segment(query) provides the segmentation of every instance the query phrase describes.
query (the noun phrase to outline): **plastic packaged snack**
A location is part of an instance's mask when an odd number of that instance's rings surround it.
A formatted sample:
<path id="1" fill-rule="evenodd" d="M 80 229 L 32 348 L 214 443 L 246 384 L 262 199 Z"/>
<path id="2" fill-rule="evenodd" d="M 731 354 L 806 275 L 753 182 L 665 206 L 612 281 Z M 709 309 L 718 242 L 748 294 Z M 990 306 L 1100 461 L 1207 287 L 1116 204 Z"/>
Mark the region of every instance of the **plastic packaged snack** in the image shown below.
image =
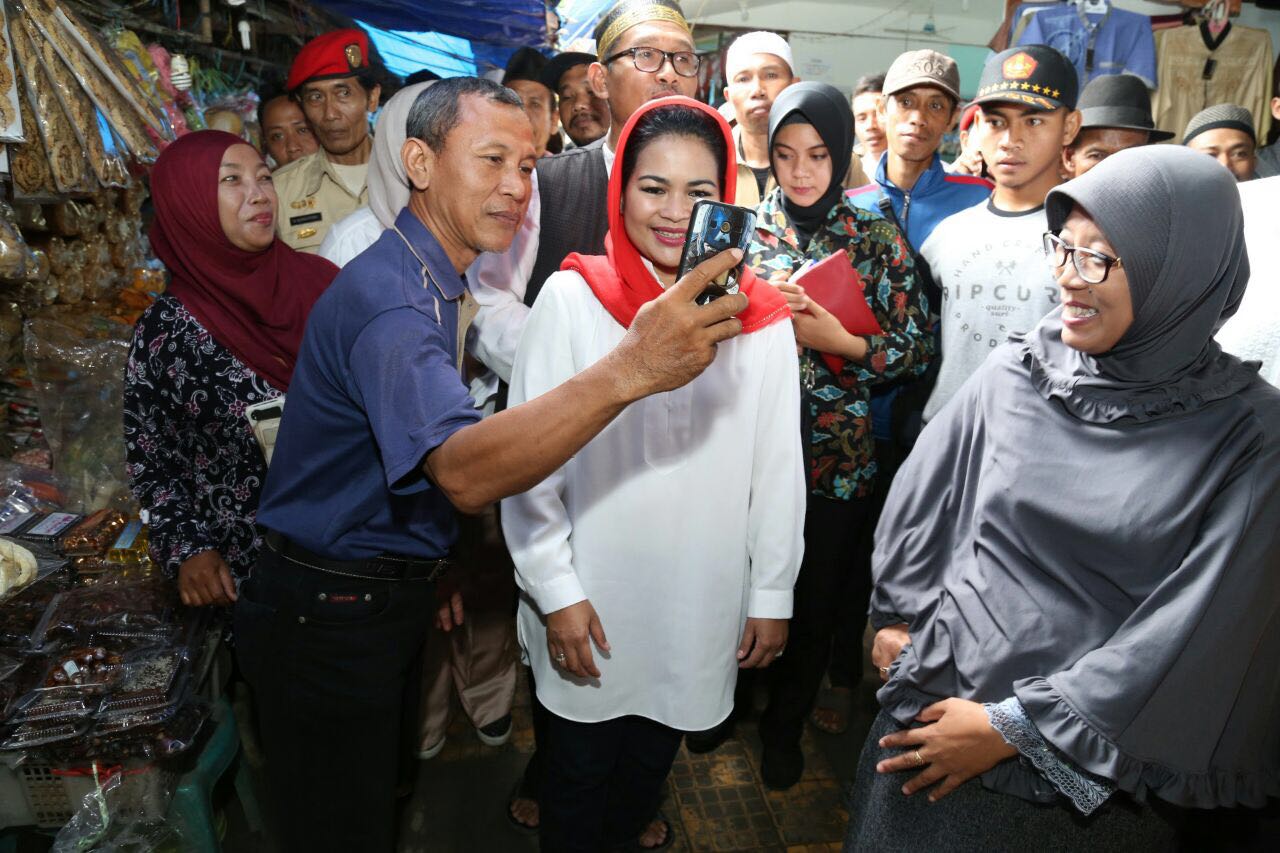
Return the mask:
<path id="1" fill-rule="evenodd" d="M 189 673 L 188 661 L 185 651 L 179 648 L 142 651 L 131 655 L 124 676 L 116 683 L 111 692 L 103 701 L 100 712 L 104 720 L 115 715 L 156 711 L 171 706 L 180 699 Z"/>
<path id="2" fill-rule="evenodd" d="M 0 610 L 0 642 L 10 649 L 28 649 L 52 599 L 59 593 L 59 586 L 46 580 L 41 580 L 9 599 Z M 37 686 L 33 682 L 31 687 Z"/>
<path id="3" fill-rule="evenodd" d="M 88 717 L 68 718 L 35 720 L 9 727 L 7 731 L 0 735 L 0 750 L 25 750 L 75 738 L 83 735 L 92 727 Z"/>
<path id="4" fill-rule="evenodd" d="M 148 124 L 148 116 L 131 105 L 102 73 L 98 67 L 57 23 L 47 7 L 39 0 L 24 3 L 17 0 L 9 0 L 12 33 L 16 20 L 29 21 L 44 38 L 48 40 L 60 58 L 67 66 L 81 87 L 108 119 L 114 132 L 124 140 L 133 156 L 141 162 L 152 163 L 158 155 L 158 148 L 144 129 Z"/>
<path id="5" fill-rule="evenodd" d="M 76 46 L 94 63 L 102 74 L 146 123 L 149 130 L 166 143 L 177 138 L 163 111 L 153 84 L 144 85 L 129 72 L 116 50 L 95 30 L 63 5 L 56 5 L 50 0 L 29 0 L 51 14 L 63 32 L 56 34 L 51 26 L 46 34 L 60 49 Z M 37 16 L 38 21 L 47 20 Z"/>
<path id="6" fill-rule="evenodd" d="M 30 132 L 25 142 L 9 145 L 10 172 L 13 179 L 13 193 L 15 200 L 44 201 L 56 200 L 58 196 L 46 152 L 38 133 Z M 36 128 L 36 120 L 27 95 L 23 73 L 20 68 L 15 71 L 15 76 L 18 80 L 17 97 L 24 127 Z"/>
<path id="7" fill-rule="evenodd" d="M 6 537 L 0 537 L 0 600 L 8 593 L 20 590 L 36 579 L 38 564 L 34 554 L 17 542 Z"/>
<path id="8" fill-rule="evenodd" d="M 68 556 L 98 556 L 105 555 L 127 523 L 125 516 L 116 509 L 102 509 L 90 515 L 69 531 L 62 538 L 61 551 Z"/>
<path id="9" fill-rule="evenodd" d="M 120 641 L 132 641 L 135 646 L 144 640 L 163 641 L 172 638 L 178 628 L 171 619 L 176 607 L 173 585 L 167 582 L 149 580 L 130 584 L 78 588 L 59 593 L 50 604 L 33 634 L 33 642 L 39 648 L 55 642 L 71 642 L 120 648 Z"/>
<path id="10" fill-rule="evenodd" d="M 46 441 L 52 450 L 55 470 L 68 479 L 68 508 L 92 512 L 128 495 L 124 443 L 119 440 L 123 401 L 122 384 L 133 328 L 124 324 L 107 322 L 91 315 L 84 319 L 66 318 L 66 323 L 44 317 L 28 320 L 24 332 L 24 359 L 33 385 Z"/>
<path id="11" fill-rule="evenodd" d="M 52 84 L 54 96 L 58 99 L 70 121 L 71 129 L 85 154 L 97 180 L 103 186 L 126 186 L 129 182 L 128 167 L 119 151 L 113 148 L 109 134 L 104 137 L 98 121 L 98 111 L 90 98 L 78 84 L 68 68 L 61 60 L 49 42 L 35 34 L 31 41 L 39 50 L 41 67 L 47 81 Z"/>
<path id="12" fill-rule="evenodd" d="M 108 560 L 115 563 L 129 563 L 142 559 L 148 554 L 149 542 L 149 531 L 140 519 L 134 519 L 129 521 L 122 530 L 108 553 Z"/>
<path id="13" fill-rule="evenodd" d="M 48 226 L 42 205 L 33 203 L 22 202 L 14 204 L 15 222 L 26 234 L 35 231 L 48 231 Z"/>
<path id="14" fill-rule="evenodd" d="M 28 695 L 40 685 L 48 670 L 48 661 L 45 656 L 37 654 L 21 654 L 16 650 L 4 653 L 0 666 L 0 722 L 7 721 L 20 700 Z"/>
<path id="15" fill-rule="evenodd" d="M 44 684 L 47 688 L 69 687 L 90 690 L 105 690 L 125 675 L 123 655 L 104 646 L 95 646 L 61 651 L 51 656 L 52 662 Z"/>
<path id="16" fill-rule="evenodd" d="M 8 28 L 3 3 L 0 3 L 0 142 L 21 142 L 25 140 L 24 131 L 20 111 L 18 107 L 13 56 L 8 43 Z"/>
<path id="17" fill-rule="evenodd" d="M 66 531 L 83 519 L 83 516 L 73 513 L 55 511 L 43 514 L 38 520 L 21 530 L 20 538 L 32 542 L 54 543 L 60 540 Z"/>
<path id="18" fill-rule="evenodd" d="M 27 95 L 34 107 L 36 122 L 34 130 L 40 133 L 48 157 L 55 187 L 62 193 L 84 193 L 93 191 L 99 185 L 90 173 L 83 142 L 77 135 L 60 99 L 54 82 L 50 79 L 39 54 L 38 35 L 25 16 L 15 15 L 10 27 L 12 45 L 15 55 L 22 64 Z"/>
<path id="19" fill-rule="evenodd" d="M 17 282 L 25 280 L 31 261 L 31 251 L 14 222 L 15 214 L 8 205 L 0 201 L 0 279 Z"/>
<path id="20" fill-rule="evenodd" d="M 33 690 L 17 701 L 11 710 L 10 721 L 15 723 L 77 719 L 93 715 L 97 711 L 101 695 L 71 687 L 45 688 L 41 687 Z"/>
<path id="21" fill-rule="evenodd" d="M 33 248 L 30 255 L 27 272 L 24 278 L 25 283 L 33 285 L 40 285 L 46 283 L 51 275 L 49 256 L 42 250 Z"/>

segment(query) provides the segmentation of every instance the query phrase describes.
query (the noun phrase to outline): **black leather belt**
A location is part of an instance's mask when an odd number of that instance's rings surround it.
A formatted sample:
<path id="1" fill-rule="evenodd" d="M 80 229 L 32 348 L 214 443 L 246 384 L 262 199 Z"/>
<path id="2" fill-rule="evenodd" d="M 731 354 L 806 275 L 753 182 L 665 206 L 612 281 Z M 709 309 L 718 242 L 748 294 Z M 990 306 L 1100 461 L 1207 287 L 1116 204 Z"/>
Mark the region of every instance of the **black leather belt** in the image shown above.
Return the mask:
<path id="1" fill-rule="evenodd" d="M 452 567 L 448 558 L 435 560 L 388 554 L 362 560 L 336 560 L 318 555 L 302 547 L 275 531 L 266 530 L 264 536 L 267 546 L 285 558 L 310 568 L 329 573 L 385 581 L 436 581 Z"/>

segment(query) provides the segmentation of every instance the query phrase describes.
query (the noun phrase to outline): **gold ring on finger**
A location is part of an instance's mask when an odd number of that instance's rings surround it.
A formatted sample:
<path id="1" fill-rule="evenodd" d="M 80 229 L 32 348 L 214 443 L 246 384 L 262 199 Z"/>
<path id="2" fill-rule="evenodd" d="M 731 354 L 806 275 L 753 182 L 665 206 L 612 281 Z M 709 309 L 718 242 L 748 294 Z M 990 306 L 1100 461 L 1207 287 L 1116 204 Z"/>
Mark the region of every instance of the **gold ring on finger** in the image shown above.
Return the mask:
<path id="1" fill-rule="evenodd" d="M 926 760 L 923 757 L 918 749 L 913 751 L 913 755 L 916 762 L 917 766 L 923 766 L 926 764 Z"/>

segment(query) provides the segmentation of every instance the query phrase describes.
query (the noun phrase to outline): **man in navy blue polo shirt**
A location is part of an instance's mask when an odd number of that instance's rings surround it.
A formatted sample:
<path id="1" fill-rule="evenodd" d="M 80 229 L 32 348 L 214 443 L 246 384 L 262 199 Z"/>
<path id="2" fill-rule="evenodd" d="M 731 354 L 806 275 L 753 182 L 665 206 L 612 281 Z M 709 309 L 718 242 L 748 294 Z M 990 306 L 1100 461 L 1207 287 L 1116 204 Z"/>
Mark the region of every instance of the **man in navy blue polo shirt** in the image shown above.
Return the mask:
<path id="1" fill-rule="evenodd" d="M 288 395 L 285 414 L 258 514 L 267 542 L 234 610 L 237 651 L 254 695 L 283 842 L 288 850 L 390 851 L 394 846 L 397 772 L 410 749 L 402 721 L 417 696 L 418 654 L 438 600 L 437 585 L 455 535 L 454 508 L 468 513 L 530 487 L 561 466 L 635 399 L 685 385 L 712 362 L 716 343 L 738 334 L 745 297 L 723 298 L 703 307 L 693 303 L 707 280 L 735 263 L 726 252 L 691 273 L 638 314 L 627 337 L 609 356 L 544 396 L 480 422 L 459 371 L 469 300 L 462 274 L 480 252 L 506 250 L 527 208 L 535 156 L 530 125 L 517 95 L 485 80 L 462 78 L 439 82 L 419 96 L 409 115 L 402 158 L 412 189 L 409 205 L 371 248 L 347 265 L 313 309 Z M 462 619 L 457 601 L 445 617 Z"/>

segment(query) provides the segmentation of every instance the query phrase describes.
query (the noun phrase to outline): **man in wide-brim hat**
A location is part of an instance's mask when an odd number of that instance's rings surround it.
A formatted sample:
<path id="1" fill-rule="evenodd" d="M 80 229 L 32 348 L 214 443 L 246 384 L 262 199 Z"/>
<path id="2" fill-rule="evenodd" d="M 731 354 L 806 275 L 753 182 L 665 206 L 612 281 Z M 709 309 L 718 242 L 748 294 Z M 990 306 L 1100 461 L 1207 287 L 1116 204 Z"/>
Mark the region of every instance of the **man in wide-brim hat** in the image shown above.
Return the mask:
<path id="1" fill-rule="evenodd" d="M 1099 76 L 1088 83 L 1081 94 L 1078 105 L 1082 118 L 1081 128 L 1072 142 L 1063 148 L 1063 168 L 1069 179 L 1080 176 L 1109 156 L 1121 150 L 1170 139 L 1174 134 L 1156 128 L 1153 118 L 1150 97 L 1145 83 L 1138 77 L 1128 74 Z"/>

